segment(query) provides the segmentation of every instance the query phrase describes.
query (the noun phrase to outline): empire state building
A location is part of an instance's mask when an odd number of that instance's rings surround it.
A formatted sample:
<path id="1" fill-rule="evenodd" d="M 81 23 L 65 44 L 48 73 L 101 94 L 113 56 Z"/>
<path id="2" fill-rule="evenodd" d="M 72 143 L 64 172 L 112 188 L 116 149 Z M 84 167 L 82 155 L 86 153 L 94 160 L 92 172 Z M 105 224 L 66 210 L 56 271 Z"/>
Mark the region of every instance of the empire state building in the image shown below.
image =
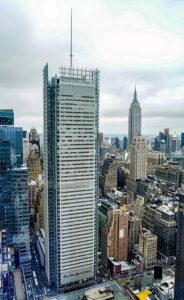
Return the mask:
<path id="1" fill-rule="evenodd" d="M 129 148 L 130 150 L 130 146 L 134 137 L 141 133 L 141 121 L 142 117 L 141 112 L 141 108 L 139 103 L 137 99 L 137 93 L 136 88 L 135 88 L 133 101 L 132 101 L 131 105 L 129 109 L 129 119 L 128 136 L 128 142 Z"/>

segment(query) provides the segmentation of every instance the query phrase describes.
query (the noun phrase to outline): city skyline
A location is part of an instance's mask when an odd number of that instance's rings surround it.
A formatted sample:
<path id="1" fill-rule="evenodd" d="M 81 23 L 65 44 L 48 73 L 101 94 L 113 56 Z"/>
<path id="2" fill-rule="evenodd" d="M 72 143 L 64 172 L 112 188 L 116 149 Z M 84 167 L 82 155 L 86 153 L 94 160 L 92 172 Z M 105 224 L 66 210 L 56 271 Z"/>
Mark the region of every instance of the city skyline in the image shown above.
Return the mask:
<path id="1" fill-rule="evenodd" d="M 128 109 L 131 102 L 135 83 L 137 87 L 137 91 L 143 115 L 142 134 L 156 133 L 162 128 L 169 127 L 171 132 L 182 133 L 181 120 L 184 112 L 182 107 L 184 89 L 183 84 L 184 77 L 183 73 L 184 33 L 182 28 L 184 3 L 180 1 L 162 1 L 157 1 L 151 4 L 145 1 L 123 1 L 98 1 L 77 3 L 73 1 L 54 1 L 50 7 L 49 2 L 45 1 L 35 5 L 34 1 L 8 1 L 0 4 L 1 23 L 8 24 L 6 28 L 2 25 L 0 31 L 0 35 L 3 47 L 1 53 L 2 67 L 0 73 L 0 87 L 2 108 L 13 108 L 16 116 L 16 126 L 22 126 L 27 130 L 34 126 L 41 132 L 43 131 L 42 120 L 42 95 L 40 70 L 45 63 L 49 60 L 52 74 L 56 73 L 58 65 L 69 64 L 70 18 L 70 8 L 73 7 L 73 39 L 74 65 L 83 67 L 87 65 L 92 68 L 97 66 L 101 71 L 101 95 L 100 130 L 110 134 L 114 133 L 121 134 L 128 132 Z M 95 22 L 90 21 L 94 17 Z M 78 9 L 82 6 L 83 10 Z"/>

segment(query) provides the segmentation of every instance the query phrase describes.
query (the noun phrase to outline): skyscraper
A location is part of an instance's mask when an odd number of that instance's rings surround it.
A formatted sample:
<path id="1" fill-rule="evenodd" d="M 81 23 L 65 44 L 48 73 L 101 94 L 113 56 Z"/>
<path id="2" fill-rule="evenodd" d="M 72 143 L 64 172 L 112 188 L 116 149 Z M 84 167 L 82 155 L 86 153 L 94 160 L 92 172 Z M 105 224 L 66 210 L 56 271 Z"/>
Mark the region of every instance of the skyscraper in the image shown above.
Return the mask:
<path id="1" fill-rule="evenodd" d="M 48 279 L 51 284 L 58 287 L 95 276 L 97 261 L 97 234 L 96 223 L 98 191 L 98 128 L 99 106 L 99 70 L 86 70 L 70 67 L 69 68 L 61 67 L 59 76 L 56 75 L 49 80 L 48 75 L 48 65 L 46 65 L 43 72 L 44 128 L 44 158 L 43 162 L 44 178 L 44 225 L 46 237 L 45 243 L 46 249 L 45 266 Z"/>
<path id="2" fill-rule="evenodd" d="M 179 300 L 184 300 L 184 253 L 183 249 L 184 241 L 184 195 L 183 193 L 179 193 L 181 194 L 178 194 L 179 199 L 178 218 L 177 236 L 176 247 L 176 259 L 175 278 L 175 292 L 174 299 Z"/>
<path id="3" fill-rule="evenodd" d="M 129 197 L 133 199 L 136 195 L 137 187 L 137 180 L 143 180 L 146 178 L 147 174 L 147 142 L 145 138 L 140 133 L 139 135 L 134 137 L 131 144 L 130 149 L 130 174 L 126 182 L 127 189 L 129 193 Z"/>
<path id="4" fill-rule="evenodd" d="M 135 88 L 133 101 L 132 101 L 131 105 L 129 109 L 129 116 L 128 133 L 128 140 L 129 150 L 133 138 L 139 134 L 141 133 L 141 108 L 139 103 L 137 99 L 137 95 L 136 88 Z"/>
<path id="5" fill-rule="evenodd" d="M 165 152 L 166 150 L 166 154 L 167 154 L 171 153 L 172 141 L 172 137 L 169 133 L 169 128 L 165 128 L 164 131 L 164 138 L 166 147 Z"/>
<path id="6" fill-rule="evenodd" d="M 0 140 L 5 141 L 9 141 L 11 145 L 12 149 L 16 156 L 16 164 L 17 166 L 21 166 L 23 163 L 23 131 L 21 127 L 16 127 L 9 125 L 3 126 L 5 125 L 1 126 L 0 127 Z"/>
<path id="7" fill-rule="evenodd" d="M 184 147 L 184 133 L 181 133 L 181 148 Z"/>
<path id="8" fill-rule="evenodd" d="M 14 247 L 17 265 L 23 266 L 26 279 L 31 275 L 30 237 L 29 224 L 28 190 L 28 175 L 27 168 L 20 166 L 23 162 L 23 146 L 22 141 L 23 133 L 22 128 L 14 127 L 13 110 L 4 110 L 4 118 L 0 126 L 0 229 L 6 229 L 7 245 Z"/>
<path id="9" fill-rule="evenodd" d="M 13 126 L 14 124 L 14 113 L 12 109 L 0 109 L 0 126 L 11 125 Z"/>
<path id="10" fill-rule="evenodd" d="M 130 148 L 130 175 L 134 180 L 139 179 L 145 179 L 147 175 L 146 173 L 147 169 L 147 143 L 146 138 L 139 134 L 138 136 L 134 137 Z"/>

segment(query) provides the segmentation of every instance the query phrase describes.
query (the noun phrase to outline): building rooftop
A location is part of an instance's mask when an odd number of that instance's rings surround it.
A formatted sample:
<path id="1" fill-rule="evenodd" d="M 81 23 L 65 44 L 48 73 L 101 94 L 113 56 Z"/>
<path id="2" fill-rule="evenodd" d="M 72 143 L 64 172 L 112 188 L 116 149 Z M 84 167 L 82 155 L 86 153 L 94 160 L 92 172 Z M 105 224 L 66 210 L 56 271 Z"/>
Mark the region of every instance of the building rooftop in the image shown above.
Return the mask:
<path id="1" fill-rule="evenodd" d="M 108 257 L 108 258 L 112 263 L 112 264 L 116 266 L 120 265 L 120 262 L 115 260 L 114 257 Z"/>
<path id="2" fill-rule="evenodd" d="M 78 300 L 83 298 L 86 293 L 88 294 L 88 291 L 92 290 L 95 288 L 99 289 L 103 289 L 105 285 L 109 285 L 109 286 L 113 291 L 113 296 L 114 296 L 113 300 L 129 300 L 129 298 L 125 292 L 120 287 L 115 281 L 107 281 L 104 286 L 104 282 L 103 284 L 95 285 L 94 287 L 90 288 L 89 287 L 84 289 L 82 289 L 67 293 L 59 295 L 57 295 L 57 298 L 53 296 L 49 297 L 50 300 Z M 100 300 L 102 299 L 101 297 Z M 92 300 L 91 298 L 90 300 Z"/>
<path id="3" fill-rule="evenodd" d="M 151 296 L 152 294 L 153 293 L 149 290 L 146 290 L 137 294 L 136 295 L 137 299 L 142 300 L 146 300 L 148 296 Z"/>
<path id="4" fill-rule="evenodd" d="M 161 212 L 165 213 L 169 215 L 175 215 L 171 210 L 171 206 L 166 205 L 162 205 L 158 207 L 157 210 Z"/>
<path id="5" fill-rule="evenodd" d="M 100 287 L 96 287 L 85 292 L 85 296 L 87 300 L 91 300 L 91 299 L 95 300 L 100 299 L 105 300 L 112 299 L 114 298 L 113 291 L 109 286 L 104 286 Z"/>
<path id="6" fill-rule="evenodd" d="M 128 263 L 124 261 L 121 261 L 119 262 L 121 266 L 121 271 L 127 271 L 132 269 L 135 268 Z"/>

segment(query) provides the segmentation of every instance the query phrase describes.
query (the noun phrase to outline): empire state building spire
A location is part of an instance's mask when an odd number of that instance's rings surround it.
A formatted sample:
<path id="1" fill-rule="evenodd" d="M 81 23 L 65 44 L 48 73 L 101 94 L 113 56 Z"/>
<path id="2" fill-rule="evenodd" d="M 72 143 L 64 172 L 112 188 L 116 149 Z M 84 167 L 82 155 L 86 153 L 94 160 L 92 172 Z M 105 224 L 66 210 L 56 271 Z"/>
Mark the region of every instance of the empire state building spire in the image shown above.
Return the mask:
<path id="1" fill-rule="evenodd" d="M 137 96 L 136 85 L 135 87 L 134 93 L 134 97 L 133 101 L 139 101 L 137 100 Z"/>
<path id="2" fill-rule="evenodd" d="M 133 100 L 129 109 L 129 119 L 128 136 L 128 141 L 129 149 L 133 138 L 134 137 L 141 133 L 141 121 L 142 117 L 141 112 L 141 108 L 139 103 L 137 99 L 137 95 L 136 86 L 135 87 Z"/>

